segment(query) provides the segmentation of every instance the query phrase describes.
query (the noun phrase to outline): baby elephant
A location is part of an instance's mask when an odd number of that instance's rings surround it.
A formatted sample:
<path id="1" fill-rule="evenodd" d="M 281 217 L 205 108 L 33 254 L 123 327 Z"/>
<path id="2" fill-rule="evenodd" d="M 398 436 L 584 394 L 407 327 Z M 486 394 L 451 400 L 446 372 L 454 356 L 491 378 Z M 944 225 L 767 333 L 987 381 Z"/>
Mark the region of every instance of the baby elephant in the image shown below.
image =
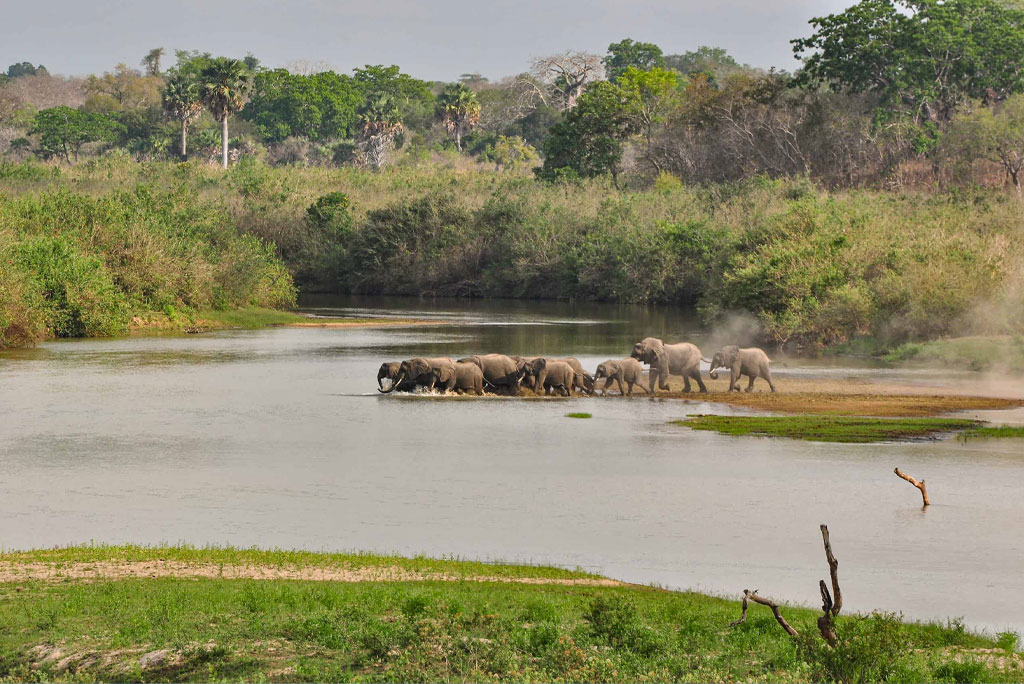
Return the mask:
<path id="1" fill-rule="evenodd" d="M 643 366 L 635 357 L 619 360 L 607 360 L 599 365 L 594 376 L 594 382 L 602 378 L 606 378 L 602 391 L 602 396 L 606 395 L 613 381 L 617 382 L 620 393 L 626 396 L 632 396 L 634 384 L 638 385 L 644 392 L 649 394 L 650 390 L 643 383 Z M 628 392 L 623 388 L 623 381 L 628 385 Z"/>
<path id="2" fill-rule="evenodd" d="M 755 378 L 762 377 L 768 382 L 772 392 L 776 392 L 776 388 L 772 380 L 769 366 L 770 360 L 765 352 L 758 348 L 740 348 L 734 345 L 730 345 L 722 348 L 715 354 L 710 362 L 710 369 L 709 376 L 713 379 L 717 379 L 717 368 L 729 368 L 731 373 L 729 391 L 740 391 L 737 383 L 741 375 L 749 376 L 749 382 L 745 391 L 750 393 L 753 389 Z"/>
<path id="3" fill-rule="evenodd" d="M 455 383 L 454 388 L 458 391 L 464 393 L 468 393 L 472 392 L 479 396 L 484 394 L 483 386 L 484 382 L 484 376 L 482 370 L 475 364 L 468 362 L 457 362 L 454 364 L 455 374 Z"/>

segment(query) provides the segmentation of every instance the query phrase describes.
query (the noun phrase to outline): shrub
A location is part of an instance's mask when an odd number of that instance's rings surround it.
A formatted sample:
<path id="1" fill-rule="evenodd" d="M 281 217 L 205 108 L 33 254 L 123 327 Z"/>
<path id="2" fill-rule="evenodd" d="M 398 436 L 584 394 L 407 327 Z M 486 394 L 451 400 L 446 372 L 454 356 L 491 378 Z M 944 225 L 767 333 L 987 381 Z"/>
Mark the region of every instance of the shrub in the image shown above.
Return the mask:
<path id="1" fill-rule="evenodd" d="M 906 657 L 910 650 L 910 642 L 899 616 L 886 613 L 877 613 L 866 617 L 858 616 L 837 619 L 835 626 L 838 642 L 834 647 L 830 646 L 813 630 L 803 633 L 798 640 L 798 650 L 802 658 L 810 664 L 812 680 L 850 684 L 890 681 L 900 670 L 900 661 Z"/>

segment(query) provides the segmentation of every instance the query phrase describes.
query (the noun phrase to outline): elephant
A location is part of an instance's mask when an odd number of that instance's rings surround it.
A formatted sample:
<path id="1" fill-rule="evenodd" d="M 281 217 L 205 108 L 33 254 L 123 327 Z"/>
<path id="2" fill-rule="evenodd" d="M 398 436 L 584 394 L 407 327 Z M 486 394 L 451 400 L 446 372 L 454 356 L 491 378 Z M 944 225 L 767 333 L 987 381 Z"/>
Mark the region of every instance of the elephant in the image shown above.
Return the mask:
<path id="1" fill-rule="evenodd" d="M 481 369 L 485 382 L 496 389 L 503 388 L 513 395 L 518 394 L 519 387 L 522 376 L 522 371 L 516 361 L 504 354 L 488 354 L 484 355 L 475 355 L 460 359 L 458 363 L 472 363 Z"/>
<path id="2" fill-rule="evenodd" d="M 710 362 L 710 369 L 709 376 L 713 379 L 717 379 L 718 375 L 717 369 L 726 368 L 730 369 L 730 380 L 729 391 L 739 391 L 738 381 L 742 375 L 748 376 L 749 382 L 745 391 L 749 393 L 753 390 L 755 379 L 760 376 L 767 381 L 772 393 L 777 391 L 771 377 L 770 368 L 770 359 L 764 351 L 758 348 L 740 348 L 734 345 L 722 347 L 715 355 Z"/>
<path id="3" fill-rule="evenodd" d="M 484 376 L 480 367 L 475 364 L 467 362 L 457 362 L 454 364 L 455 382 L 455 389 L 467 393 L 471 391 L 480 396 L 484 394 L 483 386 L 484 382 Z"/>
<path id="4" fill-rule="evenodd" d="M 398 377 L 401 365 L 401 362 L 384 362 L 381 366 L 378 372 L 377 378 L 379 390 L 383 390 L 382 380 L 386 378 L 390 380 L 390 386 L 400 391 L 413 391 L 416 387 L 416 383 L 407 378 L 403 380 L 401 387 L 396 387 L 395 381 Z"/>
<path id="5" fill-rule="evenodd" d="M 620 393 L 626 396 L 632 396 L 634 385 L 638 385 L 646 393 L 650 394 L 651 390 L 643 384 L 643 365 L 637 360 L 631 357 L 623 360 L 608 360 L 599 364 L 593 377 L 595 382 L 602 378 L 606 378 L 602 393 L 603 397 L 614 380 L 617 382 Z M 628 385 L 628 391 L 624 389 L 623 381 Z"/>
<path id="6" fill-rule="evenodd" d="M 416 386 L 425 386 L 432 390 L 439 383 L 443 394 L 454 388 L 456 383 L 456 374 L 455 363 L 448 357 L 430 358 L 422 358 L 418 357 L 401 362 L 397 377 L 388 389 L 378 389 L 382 393 L 391 393 L 408 380 Z"/>
<path id="7" fill-rule="evenodd" d="M 548 390 L 560 390 L 563 396 L 571 396 L 577 381 L 577 374 L 570 364 L 564 361 L 553 360 L 547 363 L 542 371 L 543 377 L 538 376 L 536 385 L 538 393 L 543 389 L 546 394 Z"/>
<path id="8" fill-rule="evenodd" d="M 655 338 L 647 338 L 635 344 L 630 357 L 650 365 L 650 378 L 649 382 L 651 394 L 655 394 L 655 377 L 658 377 L 658 387 L 663 390 L 669 390 L 669 374 L 684 376 L 684 392 L 691 392 L 690 378 L 696 380 L 702 393 L 707 393 L 707 388 L 700 376 L 700 363 L 703 358 L 698 347 L 690 343 L 664 344 L 662 340 Z"/>
<path id="9" fill-rule="evenodd" d="M 593 377 L 583 369 L 579 360 L 573 357 L 560 358 L 540 357 L 525 358 L 521 357 L 516 357 L 523 377 L 523 383 L 538 393 L 544 391 L 548 365 L 554 362 L 560 362 L 568 364 L 575 371 L 574 386 L 579 390 L 588 394 L 593 394 L 595 381 Z"/>

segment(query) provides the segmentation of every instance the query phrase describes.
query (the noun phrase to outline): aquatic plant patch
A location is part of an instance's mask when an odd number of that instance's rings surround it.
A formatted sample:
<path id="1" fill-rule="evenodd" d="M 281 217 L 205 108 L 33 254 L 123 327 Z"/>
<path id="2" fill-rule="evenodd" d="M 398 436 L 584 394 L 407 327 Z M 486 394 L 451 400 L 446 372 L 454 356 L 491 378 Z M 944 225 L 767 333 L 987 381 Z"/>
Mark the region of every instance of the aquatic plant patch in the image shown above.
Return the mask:
<path id="1" fill-rule="evenodd" d="M 980 425 L 980 421 L 961 419 L 933 418 L 888 418 L 823 415 L 779 416 L 747 416 L 691 415 L 686 419 L 672 422 L 696 430 L 712 430 L 723 434 L 737 436 L 763 436 L 826 442 L 861 443 L 927 438 L 942 433 L 974 428 Z"/>

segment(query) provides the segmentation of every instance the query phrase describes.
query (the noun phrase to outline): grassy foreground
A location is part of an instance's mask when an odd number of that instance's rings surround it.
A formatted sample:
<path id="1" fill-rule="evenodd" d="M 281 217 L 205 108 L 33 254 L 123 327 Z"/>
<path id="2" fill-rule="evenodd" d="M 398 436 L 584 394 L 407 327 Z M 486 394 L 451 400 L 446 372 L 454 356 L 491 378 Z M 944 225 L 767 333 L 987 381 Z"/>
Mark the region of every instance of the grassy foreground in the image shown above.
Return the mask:
<path id="1" fill-rule="evenodd" d="M 1024 658 L 1013 652 L 1017 635 L 1005 634 L 994 639 L 970 633 L 956 621 L 945 626 L 903 623 L 897 616 L 851 616 L 839 619 L 840 647 L 825 650 L 814 633 L 815 610 L 784 608 L 787 618 L 804 636 L 793 640 L 780 629 L 768 611 L 754 606 L 745 625 L 727 626 L 740 615 L 738 601 L 630 585 L 570 584 L 596 581 L 590 574 L 562 569 L 385 556 L 221 549 L 127 547 L 86 547 L 0 555 L 0 680 L 281 681 L 754 681 L 1018 681 L 1024 673 Z M 354 572 L 390 568 L 421 575 L 411 579 L 376 581 L 326 581 L 275 579 L 275 570 L 314 572 L 332 568 Z M 151 569 L 166 563 L 178 568 L 220 567 L 225 577 L 240 568 L 270 572 L 255 579 L 182 576 L 130 577 L 113 570 L 139 566 Z M 76 568 L 101 572 L 87 580 L 76 578 Z"/>
<path id="2" fill-rule="evenodd" d="M 697 430 L 713 430 L 726 435 L 742 436 L 746 435 L 780 437 L 813 441 L 851 443 L 864 443 L 929 437 L 939 433 L 978 428 L 980 421 L 961 419 L 933 418 L 887 418 L 820 415 L 784 416 L 747 416 L 691 415 L 687 419 L 672 422 Z"/>

